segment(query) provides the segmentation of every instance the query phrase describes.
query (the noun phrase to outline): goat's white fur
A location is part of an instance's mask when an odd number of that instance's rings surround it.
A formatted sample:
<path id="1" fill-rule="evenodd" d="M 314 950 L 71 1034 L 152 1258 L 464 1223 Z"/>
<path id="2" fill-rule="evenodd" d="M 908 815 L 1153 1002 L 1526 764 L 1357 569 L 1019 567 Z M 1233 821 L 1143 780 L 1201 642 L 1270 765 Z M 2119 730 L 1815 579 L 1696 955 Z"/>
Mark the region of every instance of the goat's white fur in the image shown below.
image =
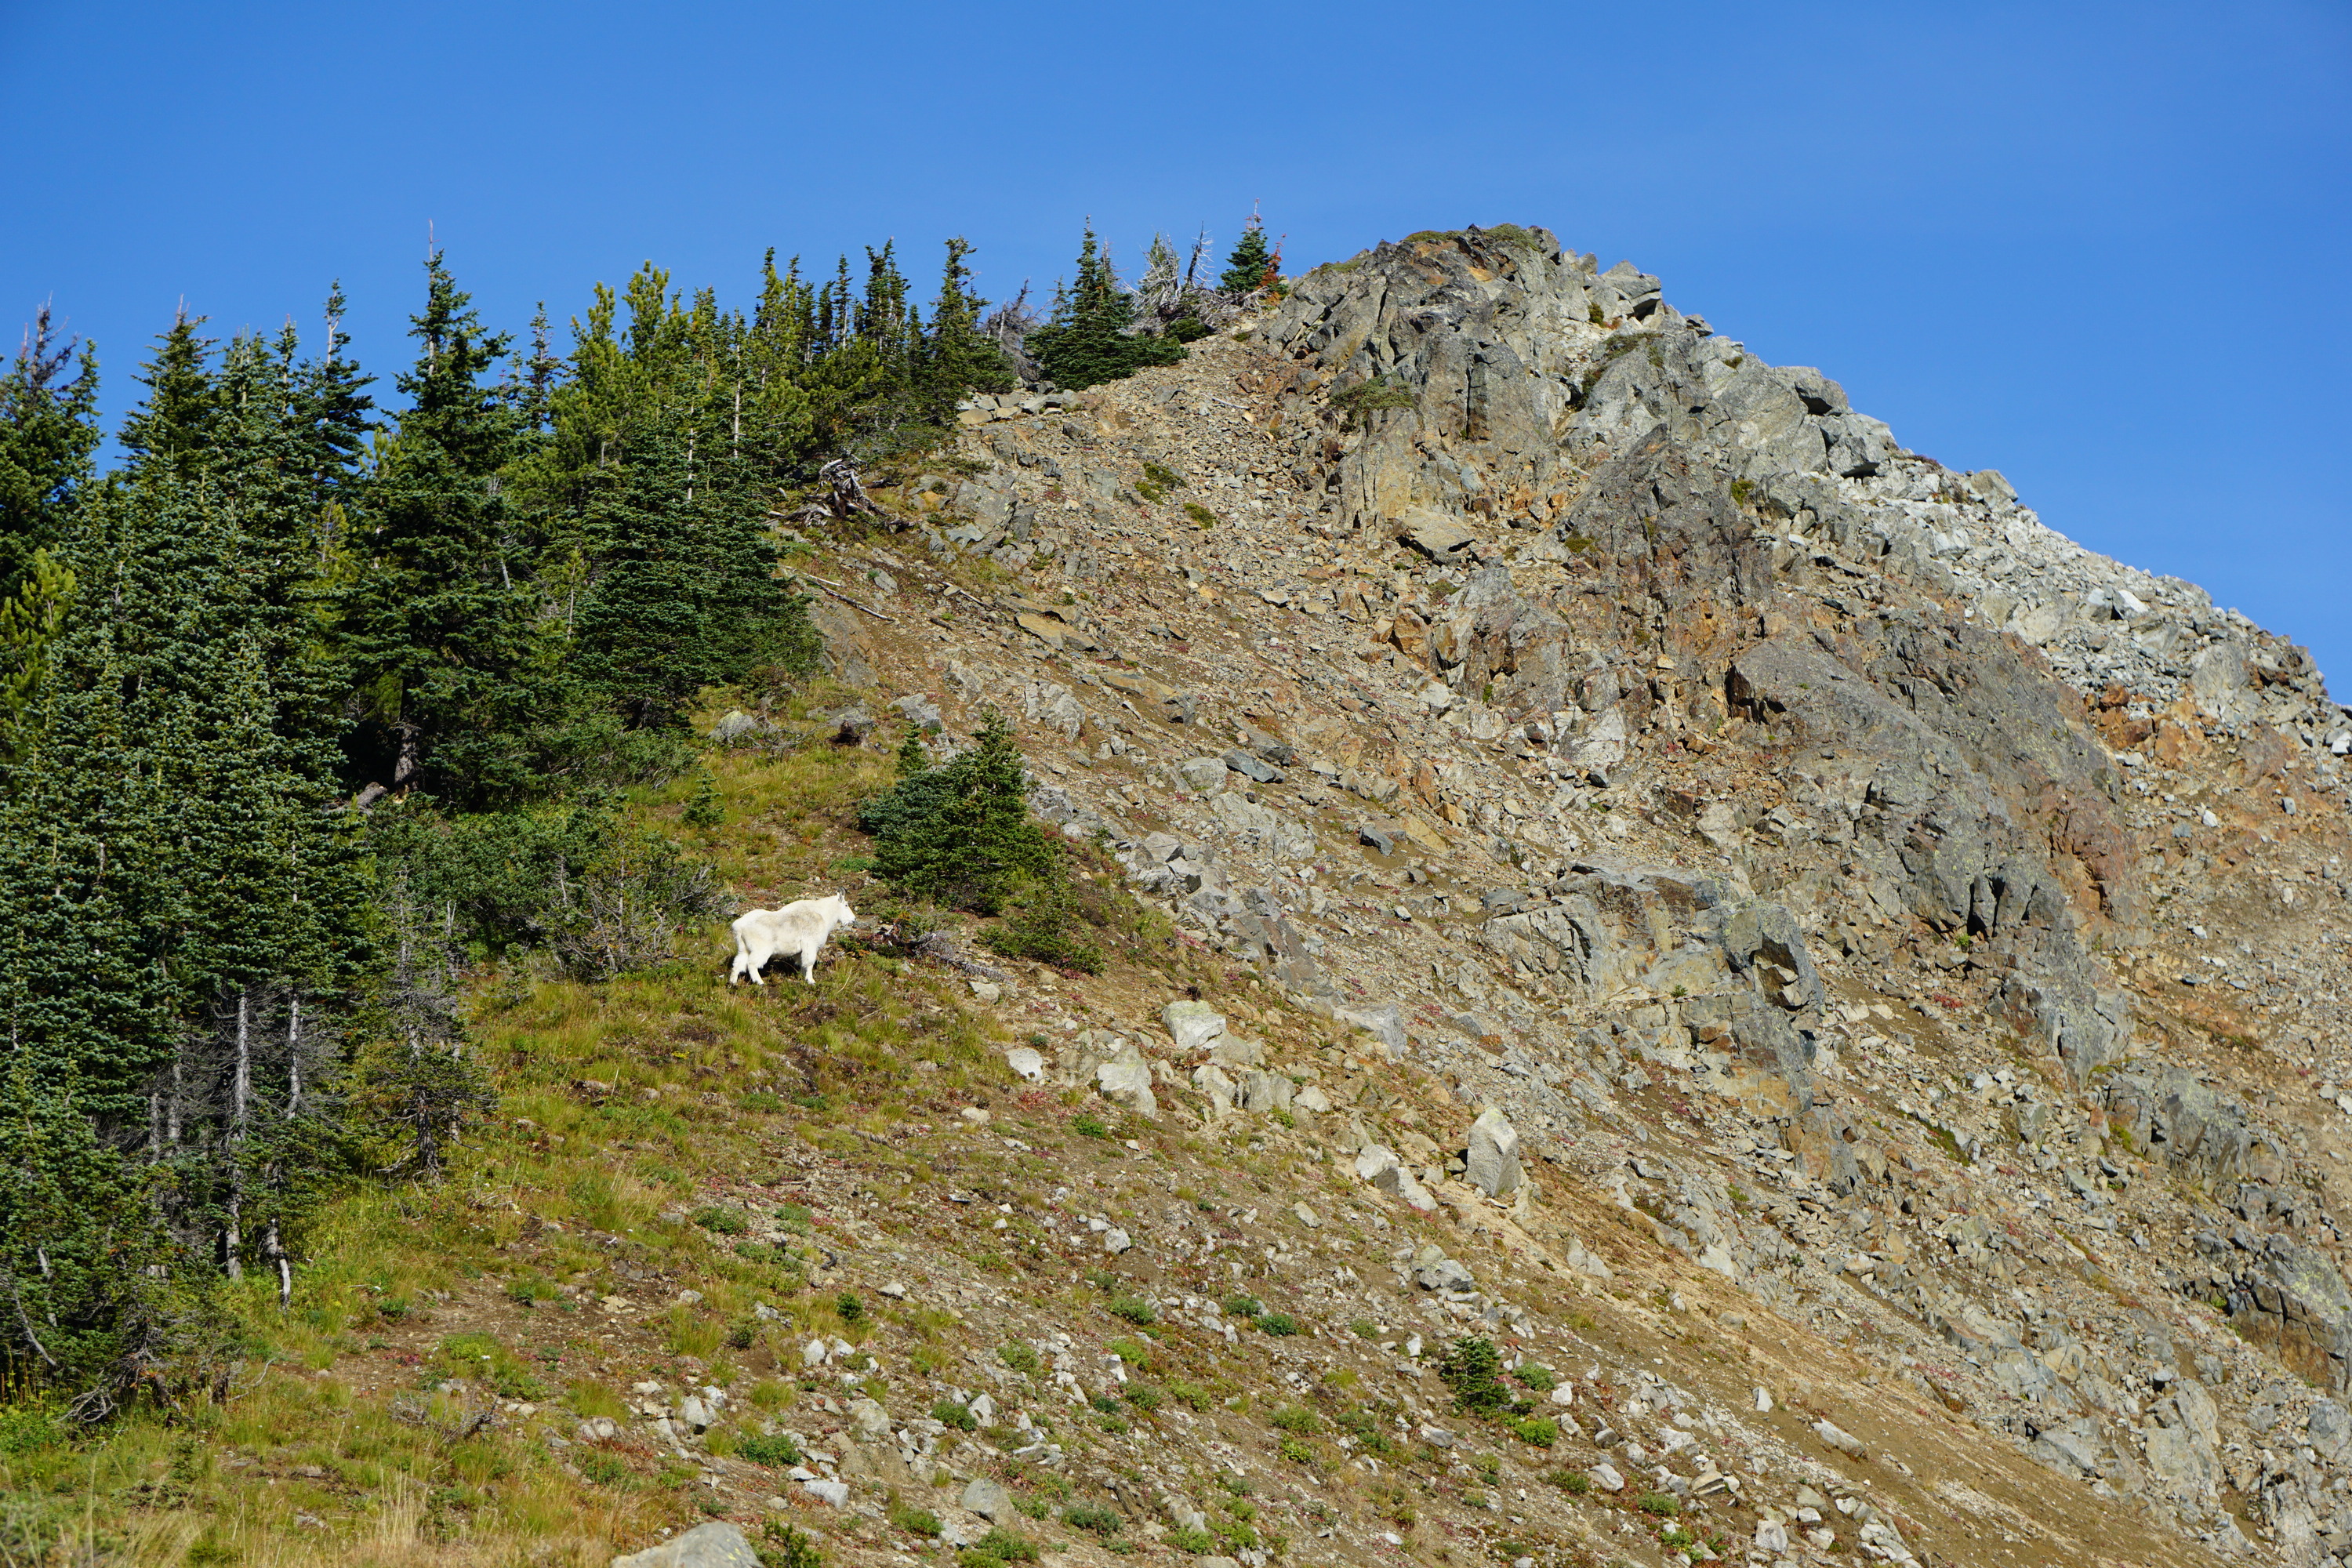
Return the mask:
<path id="1" fill-rule="evenodd" d="M 804 984 L 813 984 L 813 972 L 821 951 L 835 930 L 855 924 L 858 917 L 842 895 L 835 894 L 825 898 L 795 901 L 774 910 L 753 910 L 736 919 L 730 925 L 737 949 L 729 978 L 730 986 L 745 974 L 756 984 L 765 985 L 761 971 L 773 956 L 799 957 Z"/>

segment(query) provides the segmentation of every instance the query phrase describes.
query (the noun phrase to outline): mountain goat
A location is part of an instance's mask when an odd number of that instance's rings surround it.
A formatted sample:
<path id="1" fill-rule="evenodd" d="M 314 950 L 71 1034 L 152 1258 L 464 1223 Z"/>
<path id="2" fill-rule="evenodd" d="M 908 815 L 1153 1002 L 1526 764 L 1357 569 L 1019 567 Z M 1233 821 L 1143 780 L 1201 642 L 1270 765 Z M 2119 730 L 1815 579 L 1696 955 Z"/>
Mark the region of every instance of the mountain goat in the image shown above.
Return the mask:
<path id="1" fill-rule="evenodd" d="M 761 970 L 775 956 L 799 956 L 804 983 L 813 984 L 813 972 L 821 950 L 835 929 L 855 924 L 858 917 L 843 896 L 836 894 L 821 899 L 798 900 L 773 910 L 752 910 L 731 922 L 736 950 L 729 978 L 730 986 L 745 974 L 756 984 L 765 985 Z"/>

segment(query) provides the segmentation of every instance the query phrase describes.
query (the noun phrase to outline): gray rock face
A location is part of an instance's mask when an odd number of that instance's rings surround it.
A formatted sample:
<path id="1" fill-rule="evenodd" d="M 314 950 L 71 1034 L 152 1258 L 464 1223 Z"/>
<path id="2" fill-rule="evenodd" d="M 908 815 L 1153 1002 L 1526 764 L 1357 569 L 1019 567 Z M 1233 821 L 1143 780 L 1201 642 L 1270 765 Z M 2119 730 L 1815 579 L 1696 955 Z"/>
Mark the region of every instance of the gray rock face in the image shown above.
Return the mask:
<path id="1" fill-rule="evenodd" d="M 1391 1058 L 1402 1059 L 1408 1052 L 1408 1041 L 1400 1008 L 1392 1001 L 1368 1007 L 1341 1007 L 1335 1010 L 1335 1016 L 1341 1022 L 1351 1025 L 1378 1039 Z"/>
<path id="2" fill-rule="evenodd" d="M 1244 1110 L 1260 1114 L 1289 1110 L 1295 1087 L 1288 1078 L 1279 1073 L 1257 1069 L 1244 1071 L 1240 1081 L 1239 1102 Z"/>
<path id="3" fill-rule="evenodd" d="M 760 1557 L 737 1525 L 723 1521 L 712 1521 L 699 1525 L 673 1539 L 639 1552 L 614 1557 L 610 1568 L 760 1568 Z"/>
<path id="4" fill-rule="evenodd" d="M 1368 1145 L 1358 1156 L 1354 1164 L 1359 1178 L 1384 1194 L 1399 1198 L 1415 1210 L 1425 1213 L 1436 1209 L 1436 1202 L 1395 1152 L 1379 1145 Z"/>
<path id="5" fill-rule="evenodd" d="M 2259 1249 L 2241 1249 L 2200 1237 L 2197 1246 L 2218 1264 L 2212 1282 L 2225 1295 L 2231 1321 L 2242 1336 L 2314 1384 L 2341 1394 L 2352 1390 L 2352 1289 L 2326 1254 L 2278 1235 L 2259 1238 Z"/>
<path id="6" fill-rule="evenodd" d="M 1056 683 L 1040 683 L 1027 687 L 1024 697 L 1024 715 L 1027 720 L 1059 732 L 1066 741 L 1075 742 L 1079 736 L 1086 721 L 1085 710 L 1069 689 Z"/>
<path id="7" fill-rule="evenodd" d="M 1226 752 L 1223 758 L 1224 765 L 1231 771 L 1261 784 L 1282 783 L 1286 776 L 1282 770 L 1249 752 L 1236 749 Z"/>
<path id="8" fill-rule="evenodd" d="M 2272 1135 L 2251 1123 L 2244 1108 L 2201 1083 L 2194 1074 L 2179 1068 L 2136 1068 L 2116 1074 L 2106 1083 L 2103 1097 L 2111 1114 L 2117 1117 L 2133 1140 L 2188 1179 L 2221 1186 L 2242 1181 L 2271 1184 L 2283 1181 L 2291 1165 L 2288 1152 Z"/>
<path id="9" fill-rule="evenodd" d="M 760 721 L 740 710 L 730 710 L 713 725 L 709 733 L 710 739 L 721 744 L 730 744 L 757 732 L 761 727 Z"/>
<path id="10" fill-rule="evenodd" d="M 2028 1451 L 2041 1462 L 2064 1474 L 2088 1480 L 2105 1475 L 2108 1462 L 2106 1445 L 2096 1419 L 2087 1415 L 2038 1429 Z"/>
<path id="11" fill-rule="evenodd" d="M 2217 1411 L 2213 1400 L 2196 1381 L 2184 1379 L 2174 1383 L 2172 1394 L 2154 1405 L 2149 1414 L 2153 1426 L 2145 1432 L 2147 1466 L 2167 1493 L 2177 1502 L 2197 1505 L 2212 1500 L 2222 1481 Z"/>
<path id="12" fill-rule="evenodd" d="M 1731 666 L 1730 694 L 1742 710 L 1794 729 L 1804 746 L 1795 767 L 1842 784 L 1815 795 L 1816 807 L 1836 826 L 1840 798 L 1855 803 L 1839 836 L 1895 908 L 1941 930 L 1973 933 L 2019 958 L 2005 992 L 2010 1012 L 2082 1081 L 2117 1053 L 2128 1025 L 2122 995 L 2102 985 L 2045 845 L 2054 837 L 2108 900 L 2112 918 L 2137 921 L 2128 838 L 2112 816 L 2112 776 L 2078 710 L 2067 710 L 2054 685 L 2022 664 L 2012 643 L 1960 627 L 1888 622 L 1882 641 L 1825 646 L 1822 638 L 1774 638 L 1748 650 Z M 2050 816 L 2056 802 L 2059 831 L 2034 833 L 2028 825 Z"/>
<path id="13" fill-rule="evenodd" d="M 1399 521 L 1400 539 L 1433 561 L 1450 564 L 1476 544 L 1476 533 L 1460 521 L 1425 508 L 1411 508 Z"/>
<path id="14" fill-rule="evenodd" d="M 1445 1295 L 1460 1297 L 1476 1293 L 1476 1282 L 1471 1271 L 1463 1264 L 1447 1257 L 1433 1246 L 1423 1247 L 1413 1259 L 1412 1280 L 1420 1289 Z"/>

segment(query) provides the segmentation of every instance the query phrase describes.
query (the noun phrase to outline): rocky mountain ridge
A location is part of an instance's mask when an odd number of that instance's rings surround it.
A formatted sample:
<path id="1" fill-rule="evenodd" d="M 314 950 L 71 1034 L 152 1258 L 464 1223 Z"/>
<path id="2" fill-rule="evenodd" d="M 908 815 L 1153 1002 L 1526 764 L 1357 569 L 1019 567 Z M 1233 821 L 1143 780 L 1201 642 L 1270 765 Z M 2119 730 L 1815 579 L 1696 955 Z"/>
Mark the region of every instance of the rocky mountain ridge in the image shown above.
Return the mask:
<path id="1" fill-rule="evenodd" d="M 1671 1254 L 1646 1331 L 1737 1362 L 1852 1367 L 1807 1447 L 1757 1428 L 1772 1397 L 1591 1357 L 1590 1375 L 1697 1423 L 1567 1422 L 1597 1474 L 1650 1470 L 1668 1495 L 1744 1475 L 1748 1497 L 1798 1486 L 1951 1521 L 1811 1544 L 1797 1505 L 1766 1500 L 1722 1553 L 1751 1560 L 1874 1558 L 2117 1560 L 2126 1520 L 2147 1561 L 2240 1553 L 2314 1565 L 2352 1550 L 2345 1405 L 2352 1317 L 2335 1212 L 2347 1139 L 2340 942 L 2347 725 L 2305 653 L 2183 584 L 2092 555 L 2045 527 L 1997 472 L 1955 473 L 1902 446 L 1814 369 L 1769 366 L 1665 302 L 1656 279 L 1569 252 L 1540 229 L 1423 235 L 1310 273 L 1237 340 L 1093 393 L 991 399 L 964 412 L 966 464 L 885 496 L 911 531 L 830 548 L 858 574 L 824 608 L 835 668 L 954 736 L 992 706 L 1023 721 L 1042 812 L 1074 837 L 1101 837 L 1182 936 L 1242 963 L 1298 1055 L 1173 1012 L 1086 1029 L 1019 977 L 976 982 L 986 1006 L 1069 1023 L 1012 1068 L 1261 1147 L 1275 1119 L 1316 1129 L 1382 1226 L 1447 1227 L 1616 1300 L 1595 1226 L 1628 1226 Z M 1380 1322 L 1485 1321 L 1535 1345 L 1560 1332 L 1472 1261 L 1455 1280 L 1420 1247 L 1393 1278 L 1307 1288 Z"/>

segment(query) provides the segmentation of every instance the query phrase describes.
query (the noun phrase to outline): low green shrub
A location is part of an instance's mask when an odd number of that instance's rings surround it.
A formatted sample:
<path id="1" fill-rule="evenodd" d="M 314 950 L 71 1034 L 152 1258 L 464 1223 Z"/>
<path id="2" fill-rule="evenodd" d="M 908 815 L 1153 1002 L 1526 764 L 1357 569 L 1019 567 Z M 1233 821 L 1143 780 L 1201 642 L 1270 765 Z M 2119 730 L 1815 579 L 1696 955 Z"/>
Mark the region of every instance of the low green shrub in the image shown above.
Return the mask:
<path id="1" fill-rule="evenodd" d="M 1554 1419 L 1538 1417 L 1521 1420 L 1510 1424 L 1510 1429 L 1520 1441 L 1543 1448 L 1551 1448 L 1559 1441 L 1559 1428 Z"/>
<path id="2" fill-rule="evenodd" d="M 981 1540 L 967 1547 L 959 1555 L 959 1561 L 966 1568 L 991 1568 L 997 1564 L 1037 1562 L 1039 1553 L 1034 1542 L 1001 1526 L 992 1528 Z"/>
<path id="3" fill-rule="evenodd" d="M 800 1463 L 803 1457 L 795 1443 L 788 1436 L 780 1434 L 771 1436 L 754 1435 L 738 1438 L 735 1447 L 735 1457 L 750 1462 L 775 1468 L 788 1468 Z"/>
<path id="4" fill-rule="evenodd" d="M 1353 384 L 1330 396 L 1330 406 L 1341 413 L 1344 426 L 1349 428 L 1361 428 L 1370 426 L 1371 415 L 1380 411 L 1407 409 L 1415 406 L 1417 400 L 1412 390 L 1392 383 L 1386 376 L 1375 376 Z"/>
<path id="5" fill-rule="evenodd" d="M 1123 1529 L 1123 1521 L 1120 1515 L 1104 1505 L 1080 1502 L 1066 1508 L 1062 1516 L 1063 1521 L 1069 1526 L 1107 1537 L 1118 1534 Z"/>
<path id="6" fill-rule="evenodd" d="M 792 1525 L 772 1519 L 763 1521 L 761 1534 L 769 1544 L 755 1544 L 754 1550 L 763 1568 L 822 1568 L 823 1555 L 809 1536 Z"/>

